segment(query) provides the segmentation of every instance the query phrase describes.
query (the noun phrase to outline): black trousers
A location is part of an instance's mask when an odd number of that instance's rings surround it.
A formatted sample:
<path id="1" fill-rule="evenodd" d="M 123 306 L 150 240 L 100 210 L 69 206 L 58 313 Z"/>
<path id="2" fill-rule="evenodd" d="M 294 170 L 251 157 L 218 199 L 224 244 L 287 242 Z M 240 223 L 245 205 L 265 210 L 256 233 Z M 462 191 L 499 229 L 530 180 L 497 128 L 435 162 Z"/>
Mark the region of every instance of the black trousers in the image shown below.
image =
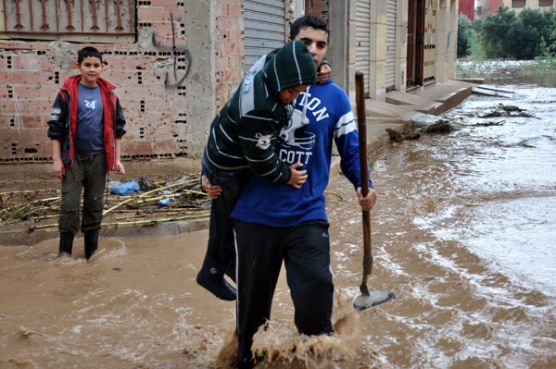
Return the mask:
<path id="1" fill-rule="evenodd" d="M 230 216 L 240 194 L 246 183 L 248 176 L 248 170 L 238 171 L 224 171 L 215 169 L 203 161 L 202 174 L 206 176 L 212 184 L 221 186 L 223 191 L 219 197 L 211 201 L 211 210 L 209 226 L 209 236 L 207 249 L 203 264 L 206 269 L 215 268 L 218 272 L 222 273 L 235 267 L 235 249 L 234 242 L 233 223 Z"/>
<path id="2" fill-rule="evenodd" d="M 251 351 L 252 339 L 258 328 L 270 319 L 272 299 L 283 260 L 286 268 L 287 280 L 295 310 L 295 323 L 300 333 L 309 335 L 330 334 L 334 331 L 331 320 L 333 307 L 334 289 L 330 264 L 330 248 L 327 222 L 321 221 L 310 221 L 291 228 L 277 228 L 238 221 L 235 222 L 238 286 L 237 313 L 238 353 L 239 368 L 253 368 L 254 364 Z"/>

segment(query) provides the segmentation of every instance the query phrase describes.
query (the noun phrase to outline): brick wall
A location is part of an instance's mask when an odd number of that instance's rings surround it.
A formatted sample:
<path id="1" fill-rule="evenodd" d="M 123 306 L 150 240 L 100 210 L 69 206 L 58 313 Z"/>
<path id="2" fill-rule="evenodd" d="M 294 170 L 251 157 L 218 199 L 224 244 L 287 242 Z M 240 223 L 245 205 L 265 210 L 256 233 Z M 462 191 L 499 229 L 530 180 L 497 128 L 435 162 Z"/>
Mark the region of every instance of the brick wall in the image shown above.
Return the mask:
<path id="1" fill-rule="evenodd" d="M 115 85 L 128 120 L 127 133 L 123 141 L 123 158 L 150 157 L 199 156 L 199 143 L 211 122 L 190 115 L 191 106 L 196 103 L 196 91 L 188 90 L 189 81 L 203 75 L 199 70 L 208 66 L 202 64 L 204 59 L 189 52 L 192 42 L 213 43 L 216 55 L 214 67 L 211 71 L 216 81 L 208 79 L 206 83 L 215 83 L 216 94 L 203 110 L 208 111 L 210 116 L 225 102 L 240 80 L 240 68 L 243 52 L 240 1 L 224 0 L 215 0 L 214 11 L 216 29 L 209 34 L 187 39 L 186 35 L 195 34 L 195 30 L 188 29 L 187 14 L 189 6 L 196 6 L 196 0 L 152 0 L 148 1 L 137 1 L 137 42 L 123 44 L 89 43 L 101 50 L 107 63 L 102 76 Z M 0 37 L 0 163 L 35 161 L 48 161 L 51 157 L 51 144 L 46 134 L 51 105 L 61 85 L 68 76 L 78 73 L 75 62 L 77 53 L 85 44 L 57 41 L 16 41 Z M 193 149 L 190 144 L 193 139 L 197 142 Z"/>
<path id="2" fill-rule="evenodd" d="M 217 47 L 216 58 L 216 104 L 218 109 L 222 107 L 233 93 L 241 80 L 241 64 L 244 53 L 243 42 L 244 31 L 243 30 L 242 11 L 241 2 L 237 0 L 221 0 L 219 5 L 216 10 L 216 43 Z"/>

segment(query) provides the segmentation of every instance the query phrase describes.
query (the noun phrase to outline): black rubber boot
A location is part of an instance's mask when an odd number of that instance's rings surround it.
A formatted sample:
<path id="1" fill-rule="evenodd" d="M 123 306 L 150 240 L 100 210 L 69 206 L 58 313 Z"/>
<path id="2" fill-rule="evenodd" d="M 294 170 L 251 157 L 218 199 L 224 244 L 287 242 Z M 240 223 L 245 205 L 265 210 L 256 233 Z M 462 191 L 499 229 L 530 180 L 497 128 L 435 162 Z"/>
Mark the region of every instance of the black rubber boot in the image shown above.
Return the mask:
<path id="1" fill-rule="evenodd" d="M 67 232 L 61 232 L 60 235 L 59 248 L 59 252 L 58 256 L 60 257 L 67 256 L 71 256 L 74 237 L 75 236 L 71 233 Z"/>
<path id="2" fill-rule="evenodd" d="M 236 299 L 237 292 L 235 288 L 227 282 L 224 278 L 224 273 L 220 272 L 217 268 L 213 266 L 209 266 L 205 260 L 201 269 L 197 275 L 196 279 L 197 283 L 209 291 L 217 297 L 222 300 L 231 301 Z"/>
<path id="3" fill-rule="evenodd" d="M 88 261 L 96 251 L 98 247 L 98 238 L 99 232 L 98 228 L 93 230 L 85 231 L 84 234 L 84 239 L 85 257 Z"/>

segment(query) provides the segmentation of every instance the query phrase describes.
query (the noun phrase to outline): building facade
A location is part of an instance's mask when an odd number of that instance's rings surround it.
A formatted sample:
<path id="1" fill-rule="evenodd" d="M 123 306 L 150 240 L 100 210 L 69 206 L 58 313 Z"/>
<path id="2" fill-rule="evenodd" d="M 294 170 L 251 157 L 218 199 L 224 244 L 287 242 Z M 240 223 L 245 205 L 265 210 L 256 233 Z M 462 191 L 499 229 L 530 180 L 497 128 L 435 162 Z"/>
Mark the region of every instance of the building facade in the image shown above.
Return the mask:
<path id="1" fill-rule="evenodd" d="M 469 20 L 474 21 L 475 19 L 475 0 L 459 0 L 458 4 L 459 8 L 458 13 L 461 14 L 465 15 Z"/>
<path id="2" fill-rule="evenodd" d="M 539 9 L 544 10 L 549 10 L 554 8 L 556 0 L 480 0 L 480 6 L 481 12 L 477 14 L 477 18 L 484 17 L 489 14 L 496 13 L 499 7 L 503 5 L 514 11 L 518 12 L 525 8 Z"/>
<path id="3" fill-rule="evenodd" d="M 291 21 L 302 14 L 320 15 L 329 19 L 331 30 L 329 58 L 333 66 L 333 79 L 354 97 L 354 75 L 357 70 L 365 74 L 365 93 L 371 99 L 382 99 L 389 90 L 401 91 L 453 78 L 455 72 L 458 2 L 454 0 L 221 0 L 208 1 L 188 0 L 130 0 L 126 1 L 90 0 L 86 2 L 15 0 L 2 0 L 0 7 L 0 163 L 50 161 L 52 148 L 45 132 L 52 102 L 64 80 L 77 72 L 75 60 L 77 51 L 85 45 L 95 46 L 104 53 L 106 62 L 103 77 L 115 84 L 128 120 L 127 134 L 123 143 L 124 158 L 172 158 L 176 156 L 200 157 L 214 113 L 229 99 L 244 73 L 260 55 L 287 42 Z"/>

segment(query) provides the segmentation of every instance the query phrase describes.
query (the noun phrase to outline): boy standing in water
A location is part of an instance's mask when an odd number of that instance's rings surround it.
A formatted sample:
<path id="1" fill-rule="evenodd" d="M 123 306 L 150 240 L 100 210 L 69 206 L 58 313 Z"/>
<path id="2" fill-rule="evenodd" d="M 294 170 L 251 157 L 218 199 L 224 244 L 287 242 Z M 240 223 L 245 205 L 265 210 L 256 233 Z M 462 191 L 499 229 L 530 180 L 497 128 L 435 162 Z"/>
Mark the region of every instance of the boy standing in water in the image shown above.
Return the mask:
<path id="1" fill-rule="evenodd" d="M 102 53 L 94 47 L 86 47 L 78 52 L 79 75 L 72 76 L 65 81 L 53 104 L 47 136 L 52 139 L 53 175 L 62 181 L 59 226 L 60 235 L 59 256 L 71 256 L 74 237 L 80 228 L 84 235 L 85 259 L 90 259 L 98 247 L 98 237 L 103 214 L 105 185 L 107 171 L 114 171 L 119 174 L 125 174 L 125 169 L 120 159 L 121 138 L 126 133 L 124 128 L 126 121 L 118 98 L 114 91 L 115 87 L 100 77 L 103 65 Z M 80 199 L 82 190 L 84 190 L 83 214 L 80 223 Z"/>
<path id="2" fill-rule="evenodd" d="M 214 119 L 211 126 L 207 144 L 204 151 L 202 164 L 203 184 L 209 184 L 220 190 L 216 193 L 207 188 L 208 193 L 212 198 L 208 247 L 202 267 L 197 276 L 197 282 L 219 298 L 225 300 L 235 300 L 237 291 L 223 278 L 225 272 L 235 280 L 234 266 L 229 264 L 233 259 L 233 231 L 230 215 L 247 175 L 252 172 L 259 178 L 269 183 L 281 183 L 296 188 L 301 187 L 307 178 L 306 171 L 298 169 L 302 164 L 296 163 L 289 166 L 279 159 L 275 152 L 275 145 L 278 133 L 288 124 L 297 96 L 311 84 L 316 82 L 316 67 L 311 54 L 303 42 L 297 41 L 288 44 L 268 54 L 266 58 L 258 61 L 258 66 L 247 72 L 241 84 L 232 97 Z"/>

